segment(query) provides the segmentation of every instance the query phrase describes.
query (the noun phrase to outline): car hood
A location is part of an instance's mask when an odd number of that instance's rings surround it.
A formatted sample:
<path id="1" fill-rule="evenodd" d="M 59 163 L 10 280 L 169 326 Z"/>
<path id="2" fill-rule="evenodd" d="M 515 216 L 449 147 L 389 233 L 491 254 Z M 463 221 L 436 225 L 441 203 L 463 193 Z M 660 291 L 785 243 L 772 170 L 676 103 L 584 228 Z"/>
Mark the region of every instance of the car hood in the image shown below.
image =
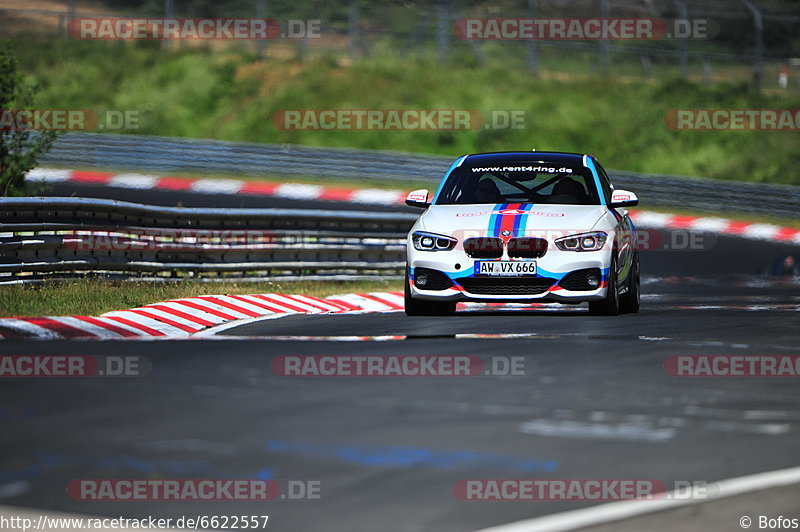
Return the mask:
<path id="1" fill-rule="evenodd" d="M 514 236 L 535 231 L 554 231 L 568 233 L 592 230 L 607 211 L 607 207 L 602 205 L 523 204 L 519 206 L 504 204 L 480 204 L 476 205 L 432 205 L 422 216 L 420 220 L 423 229 L 435 233 L 450 234 L 461 231 L 480 232 L 488 236 L 498 236 L 502 230 L 509 230 Z"/>

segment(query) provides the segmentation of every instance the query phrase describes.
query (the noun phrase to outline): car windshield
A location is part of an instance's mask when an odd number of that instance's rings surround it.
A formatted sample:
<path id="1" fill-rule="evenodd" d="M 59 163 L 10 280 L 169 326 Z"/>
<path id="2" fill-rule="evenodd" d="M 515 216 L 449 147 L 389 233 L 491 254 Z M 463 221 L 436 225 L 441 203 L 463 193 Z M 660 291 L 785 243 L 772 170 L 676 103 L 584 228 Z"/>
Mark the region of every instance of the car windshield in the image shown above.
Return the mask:
<path id="1" fill-rule="evenodd" d="M 436 201 L 438 205 L 525 203 L 567 204 L 578 205 L 600 205 L 599 197 L 591 172 L 588 168 L 566 165 L 559 163 L 546 163 L 522 161 L 498 161 L 489 166 L 463 165 L 452 170 Z"/>

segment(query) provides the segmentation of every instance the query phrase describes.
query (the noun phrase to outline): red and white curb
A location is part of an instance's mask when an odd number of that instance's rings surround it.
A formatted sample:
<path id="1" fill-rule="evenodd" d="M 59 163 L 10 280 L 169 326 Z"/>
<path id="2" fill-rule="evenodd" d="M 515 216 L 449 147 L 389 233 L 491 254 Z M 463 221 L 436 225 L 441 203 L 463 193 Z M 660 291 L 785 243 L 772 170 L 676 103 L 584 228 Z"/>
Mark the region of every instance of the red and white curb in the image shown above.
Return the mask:
<path id="1" fill-rule="evenodd" d="M 403 309 L 403 294 L 396 292 L 378 292 L 366 294 L 346 294 L 323 298 L 301 295 L 269 294 L 199 296 L 156 303 L 126 310 L 108 312 L 99 316 L 52 316 L 0 318 L 0 338 L 13 339 L 50 339 L 83 338 L 118 339 L 129 338 L 174 338 L 187 337 L 222 324 L 272 316 L 277 317 L 295 314 L 323 314 L 357 312 L 384 312 L 399 311 Z"/>
<path id="2" fill-rule="evenodd" d="M 400 190 L 347 188 L 343 187 L 329 187 L 309 184 L 228 179 L 196 178 L 161 176 L 132 173 L 117 174 L 106 172 L 67 170 L 38 168 L 30 171 L 26 177 L 27 181 L 36 182 L 57 183 L 70 182 L 78 184 L 107 186 L 117 188 L 144 190 L 159 190 L 182 191 L 205 194 L 242 195 L 254 195 L 299 200 L 343 201 L 362 204 L 393 205 L 403 204 L 407 193 Z"/>
<path id="3" fill-rule="evenodd" d="M 773 224 L 738 221 L 715 217 L 703 217 L 671 214 L 648 211 L 631 211 L 630 215 L 637 227 L 658 229 L 681 230 L 689 230 L 775 242 L 794 244 L 800 244 L 800 229 L 779 226 Z"/>
<path id="4" fill-rule="evenodd" d="M 106 172 L 37 168 L 27 174 L 26 180 L 51 183 L 70 182 L 140 190 L 166 190 L 213 194 L 248 195 L 257 195 L 299 200 L 320 201 L 339 201 L 360 204 L 387 205 L 387 206 L 404 204 L 406 192 L 399 190 L 347 188 L 295 183 L 287 183 L 225 179 L 173 177 L 133 173 L 117 174 Z M 800 229 L 779 226 L 771 224 L 740 221 L 714 217 L 690 216 L 639 210 L 631 212 L 631 217 L 637 225 L 643 228 L 683 230 L 692 230 L 783 243 L 800 244 Z"/>
<path id="5" fill-rule="evenodd" d="M 274 294 L 201 296 L 165 301 L 126 310 L 108 312 L 98 316 L 47 316 L 0 318 L 0 339 L 43 339 L 48 340 L 71 339 L 180 338 L 198 335 L 212 335 L 223 330 L 255 321 L 299 314 L 332 314 L 386 312 L 399 312 L 404 310 L 403 292 L 373 292 L 344 294 L 321 298 L 303 295 Z M 560 307 L 560 305 L 499 303 L 468 303 L 459 303 L 459 309 L 531 308 Z"/>

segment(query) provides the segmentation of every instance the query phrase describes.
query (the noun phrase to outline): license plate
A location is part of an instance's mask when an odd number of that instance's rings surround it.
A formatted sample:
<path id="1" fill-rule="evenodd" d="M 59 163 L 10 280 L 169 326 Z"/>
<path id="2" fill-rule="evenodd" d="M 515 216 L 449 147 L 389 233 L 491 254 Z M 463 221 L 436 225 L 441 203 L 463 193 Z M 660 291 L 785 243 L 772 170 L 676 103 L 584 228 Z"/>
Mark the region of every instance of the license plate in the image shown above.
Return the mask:
<path id="1" fill-rule="evenodd" d="M 474 265 L 474 275 L 503 276 L 515 276 L 536 275 L 536 261 L 508 261 L 498 260 L 496 261 L 476 261 Z"/>

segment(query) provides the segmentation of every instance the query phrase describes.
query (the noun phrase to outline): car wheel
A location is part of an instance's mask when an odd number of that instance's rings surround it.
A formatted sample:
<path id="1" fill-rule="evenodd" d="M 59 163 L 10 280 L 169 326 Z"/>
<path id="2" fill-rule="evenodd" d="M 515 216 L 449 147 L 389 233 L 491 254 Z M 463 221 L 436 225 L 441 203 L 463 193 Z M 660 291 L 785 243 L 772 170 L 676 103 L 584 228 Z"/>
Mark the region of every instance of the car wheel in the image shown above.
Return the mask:
<path id="1" fill-rule="evenodd" d="M 634 256 L 628 291 L 620 297 L 620 312 L 625 313 L 637 313 L 640 308 L 640 272 L 638 250 Z"/>
<path id="2" fill-rule="evenodd" d="M 620 307 L 620 301 L 617 284 L 616 259 L 614 254 L 609 270 L 609 276 L 607 286 L 607 297 L 601 301 L 589 301 L 589 310 L 591 315 L 614 316 L 619 315 Z"/>
<path id="3" fill-rule="evenodd" d="M 404 300 L 405 314 L 409 316 L 439 316 L 454 315 L 456 308 L 456 301 L 431 301 L 412 299 L 410 292 L 410 288 L 408 270 L 406 272 L 404 295 Z"/>

